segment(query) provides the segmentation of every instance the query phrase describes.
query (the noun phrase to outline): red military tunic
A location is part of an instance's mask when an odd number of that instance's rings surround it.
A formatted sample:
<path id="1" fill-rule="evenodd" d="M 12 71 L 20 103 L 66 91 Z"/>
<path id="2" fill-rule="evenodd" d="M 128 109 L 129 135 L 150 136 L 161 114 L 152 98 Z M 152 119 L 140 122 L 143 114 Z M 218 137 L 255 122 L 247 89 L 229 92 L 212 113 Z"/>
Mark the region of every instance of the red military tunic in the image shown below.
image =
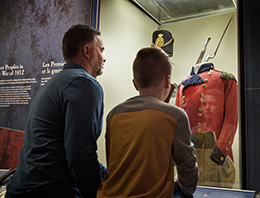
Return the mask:
<path id="1" fill-rule="evenodd" d="M 229 155 L 233 161 L 232 146 L 237 127 L 238 119 L 238 86 L 236 81 L 232 74 L 215 70 L 213 63 L 205 63 L 200 65 L 200 69 L 198 70 L 198 74 L 194 74 L 188 77 L 178 88 L 176 96 L 176 105 L 184 109 L 188 115 L 192 133 L 200 133 L 209 131 L 213 131 L 216 135 L 217 141 L 216 145 L 220 150 L 224 156 Z M 193 75 L 196 78 L 191 79 Z"/>

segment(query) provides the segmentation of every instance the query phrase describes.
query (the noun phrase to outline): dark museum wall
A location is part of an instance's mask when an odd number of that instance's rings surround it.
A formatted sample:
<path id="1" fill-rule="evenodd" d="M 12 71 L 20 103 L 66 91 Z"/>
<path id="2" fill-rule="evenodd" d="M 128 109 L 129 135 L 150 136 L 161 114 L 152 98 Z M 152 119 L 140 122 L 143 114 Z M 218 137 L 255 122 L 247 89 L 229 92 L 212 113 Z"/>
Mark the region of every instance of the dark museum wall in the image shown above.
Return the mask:
<path id="1" fill-rule="evenodd" d="M 260 95 L 260 80 L 259 76 L 260 72 L 259 62 L 260 46 L 260 14 L 259 9 L 260 5 L 260 1 L 253 1 L 239 0 L 239 7 L 238 11 L 239 15 L 239 45 L 240 79 L 241 112 L 241 136 L 242 158 L 242 187 L 245 189 L 260 191 L 260 171 L 259 167 L 260 161 L 260 124 L 259 120 L 260 114 L 260 105 L 259 101 Z"/>
<path id="2" fill-rule="evenodd" d="M 30 104 L 40 87 L 45 83 L 54 75 L 61 70 L 64 63 L 61 47 L 62 38 L 66 30 L 73 25 L 80 24 L 91 25 L 93 0 L 68 0 L 64 1 L 56 0 L 46 0 L 42 1 L 34 0 L 0 0 L 0 84 L 0 168 L 14 168 L 18 162 L 18 154 L 23 142 L 23 133 L 25 126 Z"/>
<path id="3" fill-rule="evenodd" d="M 79 23 L 84 24 L 91 25 L 92 7 L 92 0 L 68 0 L 64 1 L 56 0 L 47 0 L 43 1 L 31 0 L 0 0 L 0 46 L 1 44 L 0 53 L 0 126 L 20 130 L 24 130 L 30 104 L 40 86 L 46 82 L 49 78 L 60 70 L 64 63 L 61 48 L 61 43 L 64 32 L 71 26 Z"/>

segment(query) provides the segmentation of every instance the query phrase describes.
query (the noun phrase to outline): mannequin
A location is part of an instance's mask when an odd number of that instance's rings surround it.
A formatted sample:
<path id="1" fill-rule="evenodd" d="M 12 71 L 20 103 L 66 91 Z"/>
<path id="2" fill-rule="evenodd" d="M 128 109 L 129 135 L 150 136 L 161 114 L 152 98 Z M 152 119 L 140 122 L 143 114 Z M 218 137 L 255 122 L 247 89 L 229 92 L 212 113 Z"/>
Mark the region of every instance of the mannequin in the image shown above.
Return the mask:
<path id="1" fill-rule="evenodd" d="M 238 119 L 238 87 L 236 79 L 232 74 L 225 72 L 216 70 L 213 63 L 202 63 L 193 66 L 190 76 L 182 82 L 178 88 L 176 96 L 176 105 L 184 109 L 189 117 L 190 125 L 192 133 L 192 140 L 194 144 L 200 172 L 200 179 L 198 185 L 203 185 L 221 187 L 232 187 L 235 179 L 235 171 L 233 163 L 233 157 L 232 146 L 237 127 Z"/>

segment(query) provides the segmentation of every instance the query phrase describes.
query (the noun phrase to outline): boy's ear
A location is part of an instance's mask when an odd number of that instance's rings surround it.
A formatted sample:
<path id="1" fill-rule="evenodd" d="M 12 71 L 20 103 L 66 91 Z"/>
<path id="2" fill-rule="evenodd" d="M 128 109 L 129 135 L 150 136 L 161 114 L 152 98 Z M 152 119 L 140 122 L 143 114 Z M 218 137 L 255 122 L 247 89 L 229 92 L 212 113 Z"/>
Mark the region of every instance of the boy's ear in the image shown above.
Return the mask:
<path id="1" fill-rule="evenodd" d="M 171 86 L 171 76 L 169 75 L 167 75 L 165 80 L 165 84 L 166 88 L 170 88 Z"/>
<path id="2" fill-rule="evenodd" d="M 139 89 L 135 82 L 134 78 L 132 81 L 136 90 L 139 91 Z"/>

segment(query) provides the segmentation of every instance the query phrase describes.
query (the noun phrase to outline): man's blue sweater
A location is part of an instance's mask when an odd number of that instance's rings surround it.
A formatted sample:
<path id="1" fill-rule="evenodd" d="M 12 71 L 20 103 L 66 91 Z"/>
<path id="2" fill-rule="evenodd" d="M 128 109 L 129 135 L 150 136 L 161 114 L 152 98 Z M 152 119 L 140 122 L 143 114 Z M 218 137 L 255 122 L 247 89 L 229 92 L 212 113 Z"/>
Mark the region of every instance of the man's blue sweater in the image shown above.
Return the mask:
<path id="1" fill-rule="evenodd" d="M 72 63 L 67 63 L 62 71 L 51 79 L 42 87 L 33 101 L 28 117 L 24 139 L 24 145 L 21 150 L 19 156 L 19 164 L 13 177 L 7 187 L 6 198 L 18 197 L 84 197 L 96 197 L 96 191 L 101 181 L 100 166 L 97 157 L 97 146 L 96 142 L 101 133 L 103 112 L 103 91 L 100 85 L 82 66 Z"/>

